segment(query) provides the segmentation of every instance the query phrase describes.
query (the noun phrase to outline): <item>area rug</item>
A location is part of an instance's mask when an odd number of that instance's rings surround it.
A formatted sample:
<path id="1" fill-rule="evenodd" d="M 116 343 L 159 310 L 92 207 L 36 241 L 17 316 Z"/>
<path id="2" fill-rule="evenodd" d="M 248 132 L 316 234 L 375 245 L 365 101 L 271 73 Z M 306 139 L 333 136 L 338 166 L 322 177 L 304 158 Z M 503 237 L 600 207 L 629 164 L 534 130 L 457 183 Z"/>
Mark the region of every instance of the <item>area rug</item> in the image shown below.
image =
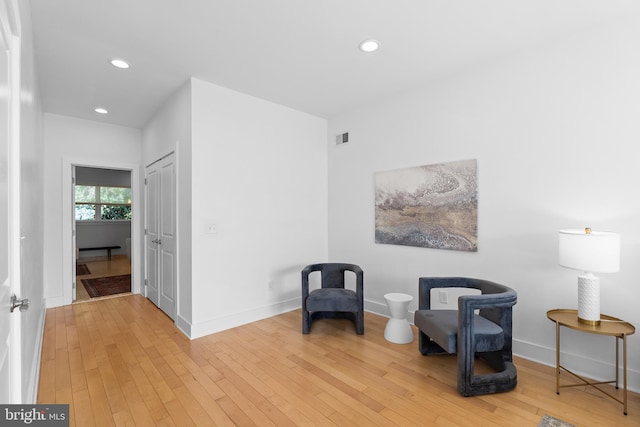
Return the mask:
<path id="1" fill-rule="evenodd" d="M 123 275 L 97 278 L 91 279 L 83 279 L 81 280 L 90 297 L 92 298 L 117 294 L 131 291 L 131 274 Z"/>
<path id="2" fill-rule="evenodd" d="M 540 421 L 538 425 L 538 427 L 575 427 L 574 425 L 553 417 L 549 415 L 545 414 Z"/>
<path id="3" fill-rule="evenodd" d="M 87 265 L 85 264 L 77 263 L 76 266 L 76 275 L 86 275 L 91 274 L 91 273 Z"/>

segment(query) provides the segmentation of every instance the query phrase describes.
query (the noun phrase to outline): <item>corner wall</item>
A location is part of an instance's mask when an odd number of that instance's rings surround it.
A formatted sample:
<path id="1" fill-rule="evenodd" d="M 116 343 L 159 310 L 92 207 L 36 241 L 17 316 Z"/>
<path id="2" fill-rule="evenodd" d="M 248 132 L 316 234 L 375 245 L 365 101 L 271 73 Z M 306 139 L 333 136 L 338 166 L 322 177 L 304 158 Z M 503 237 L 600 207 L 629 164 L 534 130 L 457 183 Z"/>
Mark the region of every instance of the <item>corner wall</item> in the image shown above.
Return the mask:
<path id="1" fill-rule="evenodd" d="M 513 287 L 518 293 L 518 303 L 514 310 L 514 350 L 517 355 L 551 365 L 555 364 L 555 327 L 545 316 L 548 309 L 577 307 L 577 272 L 559 267 L 557 257 L 558 229 L 587 227 L 622 232 L 622 265 L 620 273 L 602 275 L 602 312 L 639 324 L 637 278 L 640 273 L 640 199 L 637 187 L 640 177 L 636 154 L 640 131 L 640 36 L 638 20 L 629 19 L 497 60 L 472 67 L 402 95 L 332 118 L 329 123 L 329 259 L 360 264 L 365 272 L 366 309 L 387 315 L 383 293 L 394 291 L 414 295 L 411 311 L 417 309 L 417 279 L 422 276 L 468 276 L 490 279 Z M 478 252 L 474 253 L 374 244 L 374 172 L 474 158 L 478 160 L 479 203 Z M 615 357 L 612 338 L 563 331 L 563 363 L 592 378 L 611 378 Z M 640 341 L 634 335 L 629 340 L 629 386 L 637 392 L 640 388 Z M 341 147 L 333 144 L 334 135 L 348 130 L 351 142 Z"/>
<path id="2" fill-rule="evenodd" d="M 327 183 L 326 120 L 192 78 L 193 97 L 192 208 L 193 327 L 191 337 L 197 337 L 284 312 L 300 306 L 300 271 L 306 264 L 325 261 L 327 257 Z M 216 234 L 207 234 L 208 225 L 216 225 Z"/>
<path id="3" fill-rule="evenodd" d="M 191 336 L 192 310 L 192 298 L 191 213 L 192 209 L 191 170 L 192 121 L 191 108 L 191 81 L 187 81 L 184 85 L 171 95 L 145 126 L 143 132 L 143 168 L 172 152 L 176 153 L 177 172 L 176 174 L 177 202 L 178 270 L 178 296 L 177 303 L 176 324 L 187 336 Z M 145 169 L 141 172 L 145 176 Z"/>

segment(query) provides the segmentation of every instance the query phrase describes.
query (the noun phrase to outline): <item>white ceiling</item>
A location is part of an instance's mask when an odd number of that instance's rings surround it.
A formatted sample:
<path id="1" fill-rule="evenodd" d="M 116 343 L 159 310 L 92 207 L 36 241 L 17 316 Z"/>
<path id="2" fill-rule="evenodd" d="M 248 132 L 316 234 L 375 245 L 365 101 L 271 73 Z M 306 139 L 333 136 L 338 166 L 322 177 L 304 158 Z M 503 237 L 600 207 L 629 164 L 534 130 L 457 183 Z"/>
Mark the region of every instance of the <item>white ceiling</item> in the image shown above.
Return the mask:
<path id="1" fill-rule="evenodd" d="M 326 118 L 386 96 L 411 89 L 473 63 L 521 50 L 609 20 L 640 13 L 640 0 L 31 0 L 31 6 L 37 69 L 44 110 L 53 113 L 141 128 L 168 96 L 191 76 Z M 366 37 L 381 40 L 382 48 L 374 54 L 364 54 L 356 48 Z M 119 71 L 108 63 L 115 57 L 130 61 L 131 69 Z M 109 109 L 109 115 L 99 115 L 92 110 L 99 106 Z"/>

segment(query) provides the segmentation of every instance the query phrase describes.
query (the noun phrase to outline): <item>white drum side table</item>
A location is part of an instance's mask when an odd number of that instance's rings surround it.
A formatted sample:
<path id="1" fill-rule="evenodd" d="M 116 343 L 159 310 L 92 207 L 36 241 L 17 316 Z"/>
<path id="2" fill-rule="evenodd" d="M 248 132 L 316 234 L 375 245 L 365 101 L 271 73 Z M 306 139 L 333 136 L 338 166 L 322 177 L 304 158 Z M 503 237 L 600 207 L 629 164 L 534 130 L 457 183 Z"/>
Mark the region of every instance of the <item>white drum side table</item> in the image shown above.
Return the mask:
<path id="1" fill-rule="evenodd" d="M 389 293 L 384 295 L 384 297 L 390 310 L 391 316 L 385 328 L 384 337 L 387 341 L 398 344 L 407 344 L 412 342 L 414 338 L 412 330 L 406 318 L 409 303 L 413 300 L 413 297 L 407 294 L 399 293 Z"/>

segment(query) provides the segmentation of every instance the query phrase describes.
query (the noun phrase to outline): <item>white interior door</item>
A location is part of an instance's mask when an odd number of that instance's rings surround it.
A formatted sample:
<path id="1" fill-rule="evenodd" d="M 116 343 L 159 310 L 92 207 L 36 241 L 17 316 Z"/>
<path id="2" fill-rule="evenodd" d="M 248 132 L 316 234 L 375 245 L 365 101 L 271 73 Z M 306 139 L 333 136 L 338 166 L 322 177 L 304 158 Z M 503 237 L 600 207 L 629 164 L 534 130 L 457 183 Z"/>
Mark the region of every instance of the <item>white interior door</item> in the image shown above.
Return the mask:
<path id="1" fill-rule="evenodd" d="M 146 231 L 145 235 L 146 259 L 146 296 L 175 321 L 177 302 L 177 283 L 176 222 L 176 178 L 175 155 L 171 154 L 147 167 L 146 174 Z"/>
<path id="2" fill-rule="evenodd" d="M 10 334 L 12 317 L 9 308 L 11 292 L 11 284 L 9 270 L 9 254 L 10 250 L 9 237 L 10 222 L 9 217 L 9 130 L 9 104 L 8 91 L 2 90 L 0 94 L 0 326 L 0 374 L 0 402 L 11 402 L 10 373 L 11 375 Z M 9 87 L 8 69 L 9 65 L 9 52 L 4 33 L 0 26 L 0 87 L 5 88 Z"/>
<path id="3" fill-rule="evenodd" d="M 170 155 L 160 162 L 160 197 L 159 210 L 160 226 L 158 243 L 160 260 L 159 265 L 159 286 L 160 296 L 159 307 L 170 317 L 175 320 L 176 310 L 177 276 L 176 267 L 177 263 L 176 256 L 176 217 L 175 212 L 176 208 L 175 171 L 174 155 Z"/>
<path id="4" fill-rule="evenodd" d="M 9 19 L 16 16 L 12 4 L 3 0 L 0 3 L 0 403 L 22 403 L 21 341 L 20 310 L 11 311 L 12 294 L 20 294 L 20 163 L 18 132 L 19 126 L 19 87 L 18 74 L 12 64 L 19 64 L 19 38 L 10 31 Z"/>
<path id="5" fill-rule="evenodd" d="M 146 259 L 145 294 L 157 307 L 159 305 L 158 276 L 158 259 L 159 257 L 157 240 L 159 239 L 159 222 L 158 215 L 160 175 L 157 163 L 147 167 L 145 175 L 145 190 L 146 194 L 145 213 L 145 255 Z"/>

